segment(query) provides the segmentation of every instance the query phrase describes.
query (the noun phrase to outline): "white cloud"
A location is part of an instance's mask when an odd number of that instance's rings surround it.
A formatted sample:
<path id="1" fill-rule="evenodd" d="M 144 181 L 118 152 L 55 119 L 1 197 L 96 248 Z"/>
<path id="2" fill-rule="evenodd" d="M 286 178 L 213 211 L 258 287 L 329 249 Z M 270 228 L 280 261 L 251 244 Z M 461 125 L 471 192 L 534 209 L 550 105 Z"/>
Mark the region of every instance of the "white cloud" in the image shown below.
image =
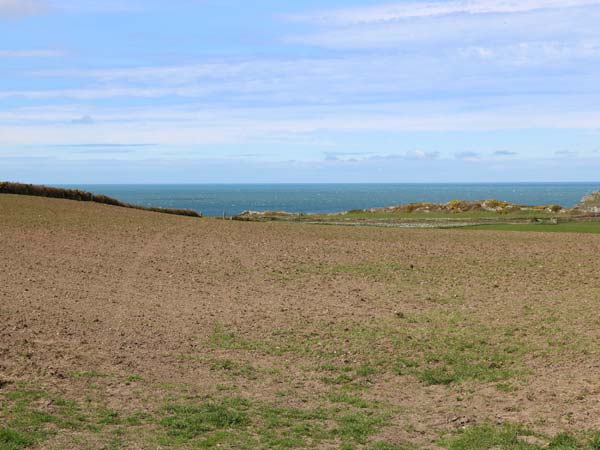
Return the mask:
<path id="1" fill-rule="evenodd" d="M 74 119 L 70 122 L 76 125 L 91 125 L 95 123 L 94 118 L 89 115 L 84 115 L 76 119 Z"/>
<path id="2" fill-rule="evenodd" d="M 165 7 L 170 10 L 191 5 L 190 0 L 170 0 L 166 2 L 163 0 L 45 0 L 57 11 L 65 11 L 71 13 L 91 14 L 96 13 L 134 13 L 165 10 Z"/>
<path id="3" fill-rule="evenodd" d="M 13 97 L 17 98 L 36 99 L 66 98 L 80 100 L 96 100 L 122 97 L 123 98 L 154 98 L 170 96 L 183 97 L 198 97 L 211 91 L 206 89 L 189 86 L 180 88 L 148 88 L 126 87 L 112 87 L 69 89 L 29 90 L 0 91 L 0 98 L 8 98 Z"/>
<path id="4" fill-rule="evenodd" d="M 65 54 L 64 52 L 59 50 L 45 49 L 28 49 L 22 50 L 4 49 L 0 49 L 0 58 L 56 58 L 64 56 Z"/>
<path id="5" fill-rule="evenodd" d="M 42 0 L 0 0 L 0 17 L 17 17 L 37 14 L 46 10 L 47 6 L 46 2 Z"/>
<path id="6" fill-rule="evenodd" d="M 115 12 L 129 12 L 144 11 L 146 6 L 150 4 L 150 0 L 142 1 L 144 0 L 46 0 L 51 2 L 54 9 L 79 13 L 92 13 Z"/>
<path id="7" fill-rule="evenodd" d="M 290 19 L 304 21 L 330 23 L 340 25 L 347 25 L 396 21 L 404 19 L 431 17 L 446 15 L 463 14 L 517 13 L 534 11 L 544 9 L 560 9 L 596 5 L 600 4 L 600 0 L 460 0 L 440 2 L 409 2 L 390 4 L 368 7 L 358 7 L 324 11 L 303 15 L 289 16 Z"/>
<path id="8" fill-rule="evenodd" d="M 462 152 L 459 152 L 455 154 L 455 158 L 464 161 L 468 161 L 475 162 L 480 160 L 481 159 L 481 155 L 479 153 L 470 151 L 466 151 Z"/>
<path id="9" fill-rule="evenodd" d="M 398 134 L 403 132 L 442 131 L 471 131 L 516 130 L 533 128 L 558 129 L 596 129 L 600 120 L 600 111 L 558 111 L 543 113 L 533 113 L 526 108 L 509 108 L 499 111 L 492 110 L 469 113 L 430 114 L 426 111 L 418 111 L 407 117 L 393 110 L 376 112 L 362 106 L 353 110 L 343 111 L 338 108 L 326 109 L 319 108 L 304 110 L 301 115 L 296 108 L 206 109 L 198 105 L 181 107 L 128 108 L 124 107 L 107 110 L 97 109 L 89 112 L 89 107 L 58 107 L 55 113 L 48 109 L 17 111 L 7 111 L 0 114 L 0 146 L 41 145 L 64 145 L 93 142 L 128 144 L 151 142 L 164 147 L 219 144 L 238 144 L 279 142 L 284 138 L 290 146 L 296 142 L 305 143 L 308 136 L 317 138 L 324 133 L 360 133 L 369 132 Z M 419 150 L 399 154 L 405 159 L 416 160 L 436 159 L 438 155 L 428 151 Z M 85 117 L 86 113 L 94 118 L 92 127 L 73 126 L 73 117 Z M 461 159 L 474 159 L 476 155 L 460 154 Z"/>
<path id="10" fill-rule="evenodd" d="M 600 5 L 595 5 L 584 8 L 550 9 L 529 11 L 512 14 L 508 17 L 496 14 L 480 15 L 452 15 L 430 16 L 401 21 L 370 22 L 340 26 L 336 24 L 325 26 L 311 33 L 290 36 L 286 38 L 287 42 L 345 49 L 357 48 L 362 49 L 383 48 L 400 49 L 406 52 L 416 51 L 431 52 L 449 48 L 482 47 L 513 45 L 523 42 L 556 42 L 567 43 L 597 39 L 600 20 Z"/>
<path id="11" fill-rule="evenodd" d="M 422 104 L 439 94 L 463 99 L 466 90 L 470 96 L 501 90 L 504 97 L 516 94 L 536 95 L 539 91 L 556 97 L 567 92 L 573 94 L 584 92 L 587 98 L 597 85 L 597 70 L 600 63 L 600 35 L 594 39 L 569 43 L 524 41 L 505 45 L 466 47 L 444 50 L 434 54 L 425 50 L 421 53 L 383 53 L 353 54 L 343 57 L 288 59 L 258 59 L 251 61 L 226 61 L 184 65 L 130 67 L 126 68 L 39 70 L 27 73 L 29 89 L 11 88 L 7 85 L 0 93 L 0 98 L 23 98 L 35 100 L 67 98 L 79 100 L 143 98 L 201 98 L 210 103 L 229 104 L 252 102 L 257 105 L 295 103 L 299 105 L 368 103 L 373 99 L 388 101 L 406 100 L 419 94 Z M 44 80 L 43 85 L 57 84 L 52 79 L 59 79 L 61 87 L 36 89 L 38 78 Z M 585 62 L 577 71 L 569 70 L 575 57 Z M 529 69 L 544 66 L 544 74 Z"/>

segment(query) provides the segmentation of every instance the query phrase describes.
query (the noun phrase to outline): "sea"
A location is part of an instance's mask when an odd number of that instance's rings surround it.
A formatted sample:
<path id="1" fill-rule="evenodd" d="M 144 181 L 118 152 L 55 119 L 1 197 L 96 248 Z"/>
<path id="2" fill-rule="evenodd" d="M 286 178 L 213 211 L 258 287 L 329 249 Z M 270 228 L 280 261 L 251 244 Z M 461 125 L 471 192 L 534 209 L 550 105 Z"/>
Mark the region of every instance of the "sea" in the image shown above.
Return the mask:
<path id="1" fill-rule="evenodd" d="M 96 185 L 64 185 L 60 187 L 76 188 L 110 196 L 126 202 L 147 206 L 192 209 L 208 216 L 235 215 L 247 210 L 257 211 L 274 210 L 302 213 L 332 213 L 358 209 L 382 207 L 415 202 L 448 202 L 455 199 L 468 200 L 496 199 L 526 205 L 558 204 L 567 207 L 572 207 L 587 193 L 600 189 L 600 183 L 582 182 L 578 183 L 484 183 L 397 184 L 230 184 L 158 185 L 154 184 L 142 185 L 116 184 Z"/>

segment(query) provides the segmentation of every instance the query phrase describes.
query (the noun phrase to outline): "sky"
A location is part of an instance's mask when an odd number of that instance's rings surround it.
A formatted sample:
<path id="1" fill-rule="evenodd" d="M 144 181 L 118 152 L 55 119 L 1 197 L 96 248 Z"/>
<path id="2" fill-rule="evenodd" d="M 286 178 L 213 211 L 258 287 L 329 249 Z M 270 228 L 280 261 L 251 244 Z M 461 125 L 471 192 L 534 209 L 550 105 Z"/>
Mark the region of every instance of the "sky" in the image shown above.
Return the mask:
<path id="1" fill-rule="evenodd" d="M 600 181 L 600 0 L 407 0 L 403 1 L 327 0 L 0 0 L 0 179 L 38 183 L 207 183 Z"/>

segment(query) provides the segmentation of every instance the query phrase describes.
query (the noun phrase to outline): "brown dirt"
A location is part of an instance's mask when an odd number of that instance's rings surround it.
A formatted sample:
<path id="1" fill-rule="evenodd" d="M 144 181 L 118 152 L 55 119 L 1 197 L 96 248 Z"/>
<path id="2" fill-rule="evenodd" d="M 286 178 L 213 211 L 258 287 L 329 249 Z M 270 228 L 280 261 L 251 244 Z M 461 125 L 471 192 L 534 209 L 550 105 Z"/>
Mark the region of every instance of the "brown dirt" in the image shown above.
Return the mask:
<path id="1" fill-rule="evenodd" d="M 440 435 L 458 428 L 483 423 L 517 422 L 543 433 L 600 429 L 600 356 L 598 352 L 600 291 L 600 235 L 521 233 L 482 231 L 378 229 L 201 220 L 69 201 L 0 195 L 0 396 L 24 381 L 79 402 L 94 388 L 106 406 L 122 413 L 144 410 L 154 414 L 170 398 L 189 395 L 235 395 L 261 402 L 306 408 L 327 405 L 326 396 L 338 387 L 324 381 L 323 364 L 358 366 L 368 363 L 380 366 L 359 391 L 364 400 L 385 404 L 392 416 L 371 438 L 394 443 L 408 442 L 435 448 Z M 380 327 L 419 342 L 459 330 L 478 330 L 475 338 L 493 346 L 512 345 L 519 347 L 516 363 L 522 373 L 498 382 L 473 378 L 446 385 L 428 385 L 413 373 L 399 374 L 386 364 L 409 347 L 428 352 L 428 344 L 411 347 L 392 342 L 385 334 L 352 334 L 357 325 L 376 330 Z M 38 448 L 78 448 L 74 439 L 87 431 L 63 432 L 50 437 Z M 253 368 L 255 376 L 226 373 L 214 369 L 214 362 L 225 358 Z M 126 448 L 145 448 L 145 431 L 125 439 Z M 93 378 L 92 388 L 86 373 L 109 374 Z M 443 318 L 455 314 L 459 317 L 453 322 Z M 126 383 L 133 374 L 141 381 Z"/>

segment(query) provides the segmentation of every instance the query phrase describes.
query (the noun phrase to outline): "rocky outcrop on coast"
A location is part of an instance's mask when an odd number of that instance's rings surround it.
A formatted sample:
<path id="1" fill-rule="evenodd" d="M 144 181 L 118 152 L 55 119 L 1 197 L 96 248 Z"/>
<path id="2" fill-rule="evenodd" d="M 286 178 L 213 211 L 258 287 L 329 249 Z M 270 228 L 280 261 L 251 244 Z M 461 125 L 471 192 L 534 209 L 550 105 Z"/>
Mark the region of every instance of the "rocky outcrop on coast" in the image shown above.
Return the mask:
<path id="1" fill-rule="evenodd" d="M 591 193 L 583 197 L 580 203 L 575 208 L 584 211 L 591 212 L 600 213 L 600 190 Z"/>

